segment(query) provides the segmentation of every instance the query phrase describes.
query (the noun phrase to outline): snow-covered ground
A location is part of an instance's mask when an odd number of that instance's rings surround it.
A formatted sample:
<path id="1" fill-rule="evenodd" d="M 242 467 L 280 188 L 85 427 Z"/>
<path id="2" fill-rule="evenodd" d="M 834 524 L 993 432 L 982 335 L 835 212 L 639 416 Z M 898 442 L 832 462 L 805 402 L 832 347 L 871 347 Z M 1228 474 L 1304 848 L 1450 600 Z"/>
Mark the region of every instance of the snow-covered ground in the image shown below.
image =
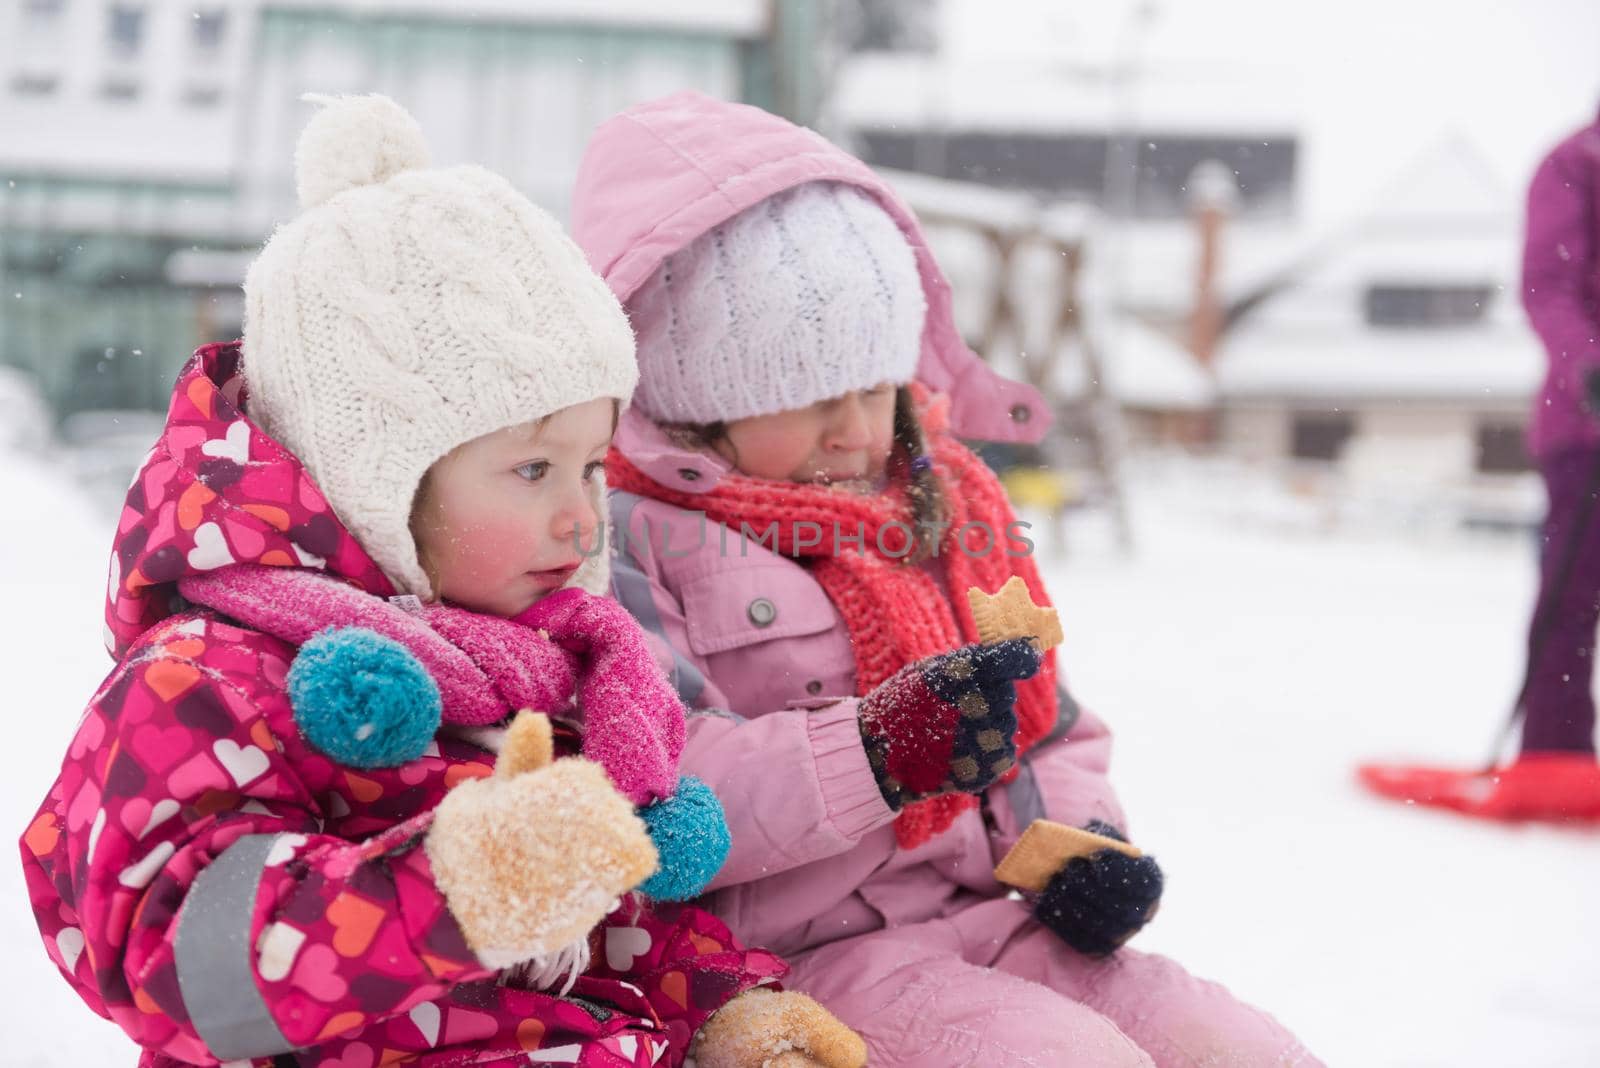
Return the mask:
<path id="1" fill-rule="evenodd" d="M 1536 575 L 1531 538 L 1297 534 L 1281 508 L 1267 528 L 1260 505 L 1235 506 L 1238 487 L 1226 481 L 1222 492 L 1181 469 L 1134 487 L 1139 553 L 1127 561 L 1089 547 L 1049 570 L 1065 629 L 1064 664 L 1077 694 L 1112 723 L 1119 740 L 1112 767 L 1137 840 L 1160 858 L 1170 878 L 1161 913 L 1139 940 L 1272 1011 L 1333 1066 L 1598 1065 L 1600 1057 L 1600 910 L 1595 907 L 1600 835 L 1559 829 L 1488 826 L 1368 799 L 1353 785 L 1352 767 L 1362 759 L 1424 755 L 1471 763 L 1482 760 L 1520 678 L 1523 629 Z"/>
<path id="2" fill-rule="evenodd" d="M 1071 555 L 1046 562 L 1068 634 L 1064 664 L 1079 695 L 1113 723 L 1120 737 L 1114 768 L 1138 841 L 1161 858 L 1170 880 L 1161 915 L 1137 944 L 1168 954 L 1273 1011 L 1333 1066 L 1591 1066 L 1600 1063 L 1600 916 L 1594 900 L 1600 872 L 1600 836 L 1571 831 L 1490 827 L 1372 802 L 1353 788 L 1350 767 L 1364 757 L 1412 754 L 1480 760 L 1517 678 L 1522 627 L 1533 578 L 1530 544 L 1518 539 L 1399 533 L 1313 534 L 1283 502 L 1205 468 L 1146 467 L 1134 481 L 1138 553 L 1127 559 L 1100 545 L 1093 521 L 1075 525 Z M 62 470 L 21 455 L 0 456 L 0 584 L 10 605 L 0 635 L 12 735 L 1 751 L 0 824 L 18 836 L 50 780 L 83 704 L 109 665 L 99 647 L 99 613 L 110 520 L 84 503 Z M 134 1053 L 116 1030 L 80 1006 L 40 949 L 14 860 L 0 865 L 0 946 L 9 964 L 0 980 L 0 1064 L 24 1066 L 131 1064 Z"/>
<path id="3" fill-rule="evenodd" d="M 0 1064 L 25 1068 L 133 1065 L 138 1053 L 116 1026 L 93 1015 L 77 998 L 46 955 L 32 918 L 15 846 L 54 777 L 86 703 L 111 666 L 100 637 L 100 618 L 106 590 L 106 560 L 115 521 L 81 495 L 68 469 L 22 453 L 4 451 L 0 461 L 0 586 L 7 608 L 0 626 L 0 676 L 7 680 L 7 744 L 0 746 L 0 827 L 8 844 L 0 858 L 0 953 L 8 963 L 0 982 Z"/>

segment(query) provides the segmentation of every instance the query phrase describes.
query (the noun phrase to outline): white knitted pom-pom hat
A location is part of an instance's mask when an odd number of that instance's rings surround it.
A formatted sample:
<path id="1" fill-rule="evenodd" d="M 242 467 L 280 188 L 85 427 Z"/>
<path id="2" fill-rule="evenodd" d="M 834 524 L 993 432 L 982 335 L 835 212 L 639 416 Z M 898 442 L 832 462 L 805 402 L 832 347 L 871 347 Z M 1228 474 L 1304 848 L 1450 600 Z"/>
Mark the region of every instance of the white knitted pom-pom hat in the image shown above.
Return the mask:
<path id="1" fill-rule="evenodd" d="M 910 382 L 919 361 L 927 302 L 912 248 L 895 222 L 869 194 L 843 183 L 817 180 L 791 188 L 753 205 L 670 256 L 627 302 L 637 335 L 641 379 L 634 401 L 643 413 L 663 423 L 712 423 L 791 410 L 884 383 Z"/>
<path id="2" fill-rule="evenodd" d="M 343 523 L 401 591 L 431 599 L 433 593 L 408 526 L 415 492 L 429 467 L 455 447 L 482 435 L 598 398 L 629 399 L 637 378 L 632 336 L 622 309 L 556 221 L 497 175 L 473 165 L 430 170 L 427 146 L 414 119 L 390 99 L 374 96 L 310 99 L 323 105 L 299 138 L 294 162 L 301 215 L 276 231 L 247 273 L 243 353 L 250 416 L 301 460 Z M 594 570 L 595 553 L 573 584 L 597 586 Z"/>

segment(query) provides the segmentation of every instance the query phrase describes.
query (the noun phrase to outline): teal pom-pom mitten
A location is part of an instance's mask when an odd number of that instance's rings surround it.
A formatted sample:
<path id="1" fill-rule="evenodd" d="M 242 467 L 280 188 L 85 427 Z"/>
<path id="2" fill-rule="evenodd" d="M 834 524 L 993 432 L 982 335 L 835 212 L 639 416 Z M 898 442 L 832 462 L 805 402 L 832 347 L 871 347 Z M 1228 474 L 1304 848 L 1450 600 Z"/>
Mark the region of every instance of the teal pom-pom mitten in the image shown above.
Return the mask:
<path id="1" fill-rule="evenodd" d="M 657 900 L 683 901 L 699 895 L 724 864 L 731 846 L 731 837 L 720 802 L 709 786 L 694 776 L 681 776 L 674 795 L 641 808 L 638 814 L 645 824 L 659 856 L 659 871 L 638 888 L 644 895 Z"/>

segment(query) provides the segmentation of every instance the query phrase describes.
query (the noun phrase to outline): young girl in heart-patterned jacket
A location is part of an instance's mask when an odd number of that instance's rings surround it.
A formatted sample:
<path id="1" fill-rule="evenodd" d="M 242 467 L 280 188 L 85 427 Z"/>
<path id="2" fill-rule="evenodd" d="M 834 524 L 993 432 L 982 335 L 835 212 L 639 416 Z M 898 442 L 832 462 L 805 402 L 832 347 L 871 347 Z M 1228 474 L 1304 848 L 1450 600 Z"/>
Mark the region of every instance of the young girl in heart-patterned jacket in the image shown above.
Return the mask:
<path id="1" fill-rule="evenodd" d="M 83 999 L 143 1047 L 142 1065 L 574 1064 L 594 1067 L 681 1064 L 697 1034 L 702 1065 L 860 1064 L 859 1040 L 803 997 L 770 989 L 786 968 L 774 955 L 744 948 L 708 913 L 670 903 L 698 890 L 728 847 L 719 807 L 703 786 L 677 777 L 684 714 L 625 611 L 584 589 L 605 589 L 604 556 L 583 557 L 597 535 L 601 466 L 619 409 L 636 382 L 631 335 L 618 306 L 556 223 L 495 175 L 472 166 L 430 170 L 415 122 L 388 99 L 335 100 L 311 122 L 296 152 L 301 216 L 277 231 L 247 275 L 245 341 L 202 348 L 178 378 L 166 427 L 128 491 L 110 564 L 107 642 L 118 664 L 93 698 L 55 783 L 21 841 L 25 874 L 47 951 Z"/>

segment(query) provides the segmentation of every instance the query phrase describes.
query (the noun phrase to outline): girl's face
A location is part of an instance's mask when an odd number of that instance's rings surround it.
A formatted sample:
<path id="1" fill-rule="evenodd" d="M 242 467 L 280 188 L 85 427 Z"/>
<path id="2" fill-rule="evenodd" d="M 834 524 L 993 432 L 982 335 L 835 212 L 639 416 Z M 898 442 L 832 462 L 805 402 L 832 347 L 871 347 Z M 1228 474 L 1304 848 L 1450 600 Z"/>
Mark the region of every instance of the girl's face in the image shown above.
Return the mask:
<path id="1" fill-rule="evenodd" d="M 587 553 L 593 552 L 600 523 L 594 491 L 615 426 L 617 404 L 608 398 L 597 399 L 560 410 L 544 420 L 496 431 L 462 444 L 430 468 L 420 488 L 412 525 L 420 556 L 435 585 L 435 595 L 472 610 L 509 618 L 518 614 L 568 581 Z"/>
<path id="2" fill-rule="evenodd" d="M 744 473 L 757 478 L 803 482 L 835 483 L 878 479 L 883 475 L 892 448 L 896 388 L 886 382 L 869 390 L 855 391 L 799 409 L 742 419 L 726 424 L 726 434 L 714 443 L 715 450 Z"/>

